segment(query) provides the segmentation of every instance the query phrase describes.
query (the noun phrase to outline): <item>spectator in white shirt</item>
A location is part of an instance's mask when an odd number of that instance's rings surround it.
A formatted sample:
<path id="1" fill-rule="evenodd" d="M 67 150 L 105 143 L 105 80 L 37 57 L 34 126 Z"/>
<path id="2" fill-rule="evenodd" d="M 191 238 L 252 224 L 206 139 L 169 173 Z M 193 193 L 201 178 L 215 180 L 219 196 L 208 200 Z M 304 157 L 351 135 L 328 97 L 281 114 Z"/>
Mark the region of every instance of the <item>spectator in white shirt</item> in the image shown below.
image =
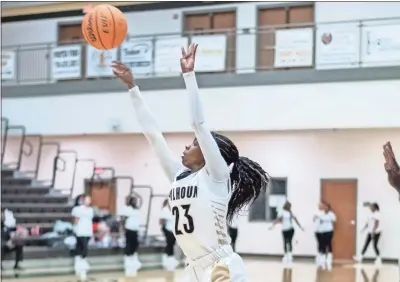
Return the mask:
<path id="1" fill-rule="evenodd" d="M 315 223 L 316 222 L 317 226 L 316 228 L 319 235 L 319 253 L 317 259 L 317 263 L 318 267 L 322 267 L 323 269 L 327 268 L 328 270 L 332 269 L 333 258 L 332 251 L 332 243 L 334 232 L 334 224 L 336 221 L 336 217 L 335 213 L 331 209 L 329 204 L 322 201 L 319 205 L 319 211 L 314 218 Z"/>
<path id="2" fill-rule="evenodd" d="M 80 277 L 81 280 L 86 280 L 87 274 L 88 269 L 89 271 L 89 265 L 87 261 L 88 247 L 89 242 L 93 235 L 93 229 L 92 225 L 93 223 L 94 211 L 91 205 L 91 197 L 87 195 L 82 196 L 78 196 L 77 201 L 77 205 L 72 210 L 72 215 L 74 219 L 74 229 L 77 241 L 75 251 L 75 269 L 76 275 Z M 83 199 L 80 203 L 78 199 Z"/>
<path id="3" fill-rule="evenodd" d="M 280 223 L 282 226 L 282 231 L 284 247 L 284 252 L 285 254 L 283 258 L 283 262 L 285 265 L 289 265 L 293 262 L 292 248 L 293 250 L 292 243 L 295 231 L 293 221 L 298 225 L 300 229 L 304 231 L 297 218 L 292 212 L 291 207 L 292 207 L 291 203 L 287 201 L 284 205 L 282 211 L 280 211 L 277 218 L 273 223 L 274 224 L 270 227 L 270 231 L 275 225 Z"/>
<path id="4" fill-rule="evenodd" d="M 368 217 L 368 219 L 362 231 L 368 230 L 368 232 L 363 249 L 362 248 L 361 256 L 355 258 L 356 261 L 361 262 L 372 240 L 374 249 L 376 256 L 375 264 L 379 266 L 382 262 L 380 257 L 380 253 L 378 245 L 381 234 L 382 228 L 381 230 L 380 215 L 380 209 L 378 203 L 373 203 L 368 205 L 371 211 Z"/>
<path id="5" fill-rule="evenodd" d="M 123 223 L 122 227 L 124 231 L 125 235 L 125 249 L 124 253 L 125 255 L 124 259 L 125 275 L 131 277 L 137 276 L 137 271 L 141 268 L 141 264 L 138 258 L 137 250 L 139 246 L 138 234 L 141 220 L 140 213 L 138 205 L 138 201 L 136 197 L 128 196 L 126 200 L 126 205 L 122 209 L 119 215 L 123 218 Z"/>
<path id="6" fill-rule="evenodd" d="M 160 224 L 166 240 L 166 245 L 165 252 L 162 263 L 164 268 L 169 271 L 173 271 L 178 265 L 178 261 L 175 258 L 174 254 L 174 250 L 176 239 L 173 233 L 173 218 L 169 204 L 166 198 L 163 203 L 160 220 Z"/>

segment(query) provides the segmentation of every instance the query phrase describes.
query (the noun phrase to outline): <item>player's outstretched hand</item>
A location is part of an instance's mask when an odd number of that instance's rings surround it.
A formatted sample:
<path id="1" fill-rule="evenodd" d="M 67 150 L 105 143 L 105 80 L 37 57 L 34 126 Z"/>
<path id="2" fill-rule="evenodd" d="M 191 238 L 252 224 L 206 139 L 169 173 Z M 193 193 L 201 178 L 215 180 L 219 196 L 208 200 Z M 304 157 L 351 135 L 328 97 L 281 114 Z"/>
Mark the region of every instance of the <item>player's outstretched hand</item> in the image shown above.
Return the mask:
<path id="1" fill-rule="evenodd" d="M 383 153 L 386 162 L 384 163 L 384 167 L 388 175 L 388 180 L 392 187 L 393 186 L 400 194 L 400 168 L 397 162 L 393 151 L 390 142 L 387 142 L 383 147 Z"/>
<path id="2" fill-rule="evenodd" d="M 180 60 L 182 72 L 185 73 L 192 72 L 194 69 L 196 52 L 198 45 L 193 43 L 189 45 L 187 52 L 186 52 L 184 47 L 181 48 L 181 50 L 182 56 Z"/>
<path id="3" fill-rule="evenodd" d="M 135 87 L 136 84 L 135 79 L 130 68 L 121 62 L 117 61 L 113 61 L 111 66 L 114 74 L 130 89 L 134 87 Z"/>

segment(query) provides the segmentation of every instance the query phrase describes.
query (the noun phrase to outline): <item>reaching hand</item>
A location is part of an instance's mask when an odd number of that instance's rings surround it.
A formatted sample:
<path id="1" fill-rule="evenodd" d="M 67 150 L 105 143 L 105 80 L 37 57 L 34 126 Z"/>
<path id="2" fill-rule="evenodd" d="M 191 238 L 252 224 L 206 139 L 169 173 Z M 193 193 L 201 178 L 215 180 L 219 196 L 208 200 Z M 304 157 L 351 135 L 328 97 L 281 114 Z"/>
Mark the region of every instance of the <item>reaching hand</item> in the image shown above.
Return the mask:
<path id="1" fill-rule="evenodd" d="M 393 186 L 400 194 L 400 168 L 397 162 L 392 149 L 390 142 L 387 142 L 383 147 L 384 152 L 383 153 L 384 156 L 386 161 L 384 165 L 384 167 L 388 175 L 388 180 L 392 187 Z"/>
<path id="2" fill-rule="evenodd" d="M 121 62 L 117 61 L 113 61 L 111 66 L 114 74 L 130 89 L 136 86 L 134 77 L 130 68 Z"/>
<path id="3" fill-rule="evenodd" d="M 195 44 L 193 43 L 189 45 L 187 53 L 183 47 L 181 49 L 182 54 L 182 58 L 180 59 L 181 67 L 183 73 L 192 72 L 194 69 L 196 52 L 198 44 Z"/>

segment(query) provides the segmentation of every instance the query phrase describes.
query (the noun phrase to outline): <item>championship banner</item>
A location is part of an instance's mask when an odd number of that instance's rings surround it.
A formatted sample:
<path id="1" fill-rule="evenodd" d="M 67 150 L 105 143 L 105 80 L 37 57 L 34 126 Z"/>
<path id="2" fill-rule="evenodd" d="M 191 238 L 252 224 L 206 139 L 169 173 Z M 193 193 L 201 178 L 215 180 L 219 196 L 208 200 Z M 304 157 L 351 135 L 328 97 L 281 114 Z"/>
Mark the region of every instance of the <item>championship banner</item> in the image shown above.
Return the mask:
<path id="1" fill-rule="evenodd" d="M 134 74 L 153 74 L 153 59 L 152 61 L 153 53 L 153 40 L 131 40 L 122 44 L 121 49 L 121 61 L 132 69 Z"/>
<path id="2" fill-rule="evenodd" d="M 303 28 L 301 29 L 277 30 L 275 33 L 275 68 L 286 67 L 302 67 L 311 66 L 313 62 L 313 28 Z"/>
<path id="3" fill-rule="evenodd" d="M 390 25 L 366 26 L 362 28 L 362 67 L 375 66 L 387 66 L 400 65 L 400 40 L 399 36 L 400 32 L 400 24 L 394 24 Z"/>
<path id="4" fill-rule="evenodd" d="M 156 75 L 169 76 L 178 76 L 181 72 L 180 62 L 181 54 L 181 47 L 187 48 L 188 44 L 188 40 L 185 36 L 180 38 L 164 39 L 157 39 L 155 46 L 155 71 Z"/>
<path id="5" fill-rule="evenodd" d="M 111 67 L 112 61 L 117 61 L 117 53 L 118 47 L 110 50 L 99 50 L 87 44 L 86 51 L 86 77 L 90 78 L 99 77 L 107 77 L 114 76 Z"/>
<path id="6" fill-rule="evenodd" d="M 1 70 L 1 80 L 14 80 L 16 77 L 16 67 L 15 63 L 16 59 L 16 53 L 13 51 L 2 51 L 1 54 L 2 67 Z"/>
<path id="7" fill-rule="evenodd" d="M 227 39 L 227 35 L 205 35 L 203 36 L 193 36 L 190 41 L 199 45 L 196 53 L 196 57 L 195 72 L 221 72 L 226 70 L 226 61 Z"/>
<path id="8" fill-rule="evenodd" d="M 328 25 L 321 25 L 317 26 L 316 35 L 316 69 L 330 69 L 353 68 L 359 67 L 360 63 L 360 28 L 354 24 L 330 24 Z"/>
<path id="9" fill-rule="evenodd" d="M 62 46 L 54 48 L 51 52 L 51 77 L 55 80 L 72 79 L 81 78 L 82 74 L 81 71 L 82 45 L 74 45 Z"/>

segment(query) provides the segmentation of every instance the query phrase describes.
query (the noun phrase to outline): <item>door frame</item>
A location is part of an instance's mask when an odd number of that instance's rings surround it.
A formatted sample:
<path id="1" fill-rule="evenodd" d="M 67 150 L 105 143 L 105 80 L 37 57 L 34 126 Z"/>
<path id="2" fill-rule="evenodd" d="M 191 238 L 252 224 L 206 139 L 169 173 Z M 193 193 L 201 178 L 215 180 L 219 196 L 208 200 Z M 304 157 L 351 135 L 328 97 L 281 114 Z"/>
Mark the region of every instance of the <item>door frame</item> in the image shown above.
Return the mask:
<path id="1" fill-rule="evenodd" d="M 322 196 L 323 184 L 324 181 L 339 182 L 355 182 L 355 186 L 356 190 L 355 193 L 356 197 L 355 202 L 356 208 L 355 221 L 355 225 L 354 248 L 353 252 L 354 252 L 355 255 L 357 253 L 357 249 L 358 229 L 357 230 L 358 224 L 358 179 L 356 178 L 320 178 L 320 194 L 319 199 L 322 200 Z"/>
<path id="2" fill-rule="evenodd" d="M 91 196 L 91 189 L 90 184 L 92 183 L 96 184 L 100 184 L 105 182 L 109 184 L 110 189 L 113 189 L 115 192 L 115 202 L 114 204 L 115 208 L 115 212 L 117 212 L 118 193 L 117 186 L 117 182 L 115 178 L 113 178 L 107 177 L 109 178 L 99 179 L 85 178 L 84 181 L 84 187 L 85 195 L 87 195 Z"/>

